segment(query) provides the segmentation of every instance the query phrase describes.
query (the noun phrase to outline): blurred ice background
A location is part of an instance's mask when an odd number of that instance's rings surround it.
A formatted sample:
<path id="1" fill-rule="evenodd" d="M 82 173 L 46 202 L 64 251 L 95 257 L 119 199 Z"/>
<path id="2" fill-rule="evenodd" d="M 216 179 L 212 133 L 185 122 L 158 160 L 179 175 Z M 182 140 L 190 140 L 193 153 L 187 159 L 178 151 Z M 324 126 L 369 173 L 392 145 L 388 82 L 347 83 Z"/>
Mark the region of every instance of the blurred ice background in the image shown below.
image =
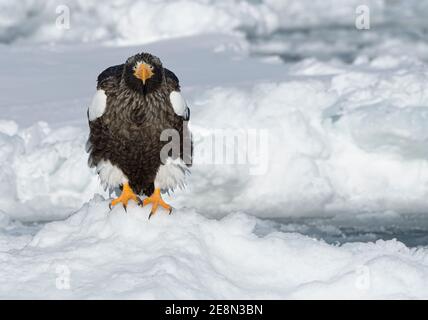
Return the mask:
<path id="1" fill-rule="evenodd" d="M 236 34 L 244 35 L 250 43 L 252 52 L 262 55 L 277 55 L 286 62 L 293 62 L 307 58 L 326 60 L 338 59 L 347 63 L 353 63 L 357 57 L 364 56 L 375 58 L 381 52 L 385 54 L 416 56 L 424 60 L 426 56 L 427 46 L 426 41 L 427 23 L 425 17 L 428 5 L 425 1 L 411 0 L 406 1 L 394 0 L 347 0 L 339 2 L 334 0 L 302 0 L 180 0 L 176 1 L 164 0 L 133 1 L 129 0 L 111 0 L 100 3 L 94 0 L 22 0 L 18 6 L 12 1 L 2 0 L 0 4 L 0 42 L 6 44 L 99 43 L 113 45 L 137 45 L 167 39 L 211 33 Z M 367 6 L 370 10 L 370 32 L 361 32 L 355 28 L 356 10 L 360 6 Z M 71 13 L 70 29 L 56 28 L 53 23 L 63 11 L 65 5 Z"/>
<path id="2" fill-rule="evenodd" d="M 250 297 L 319 296 L 328 292 L 333 297 L 347 291 L 349 297 L 425 297 L 428 233 L 428 57 L 428 2 L 413 0 L 307 0 L 153 0 L 149 1 L 121 0 L 100 1 L 86 0 L 0 0 L 0 181 L 0 246 L 6 253 L 18 249 L 30 257 L 49 245 L 56 254 L 47 256 L 49 261 L 61 260 L 60 249 L 77 247 L 78 252 L 97 251 L 96 241 L 112 237 L 140 242 L 142 248 L 152 243 L 139 235 L 126 236 L 143 230 L 154 236 L 149 226 L 139 218 L 106 216 L 108 194 L 100 188 L 96 175 L 87 168 L 84 144 L 87 136 L 86 109 L 94 91 L 96 75 L 108 66 L 120 63 L 132 54 L 144 50 L 158 55 L 167 67 L 176 71 L 192 110 L 192 126 L 196 139 L 196 161 L 203 156 L 197 152 L 209 145 L 210 132 L 215 129 L 268 129 L 267 170 L 261 175 L 250 175 L 248 166 L 195 164 L 187 191 L 179 191 L 169 199 L 180 214 L 190 216 L 174 227 L 163 218 L 155 231 L 164 232 L 168 225 L 173 239 L 194 245 L 187 233 L 218 255 L 218 261 L 200 260 L 201 265 L 210 265 L 227 279 L 238 275 L 219 265 L 235 262 L 229 248 L 254 250 L 254 260 L 267 259 L 265 274 L 271 274 L 276 263 L 290 274 L 306 265 L 318 265 L 318 249 L 335 262 L 324 263 L 319 273 L 309 268 L 296 283 L 287 278 L 240 279 L 237 284 L 272 283 L 272 294 L 265 295 L 257 289 L 247 296 L 229 283 L 224 291 L 217 291 L 215 279 L 205 292 L 183 291 L 183 284 L 174 282 L 182 263 L 192 271 L 191 262 L 164 262 L 170 280 L 153 280 L 162 288 L 157 291 L 146 287 L 144 297 Z M 349 292 L 349 269 L 366 262 L 371 266 L 379 291 Z M 356 29 L 357 8 L 362 5 L 370 9 L 370 30 Z M 230 239 L 207 244 L 201 238 L 200 227 L 214 240 L 222 227 L 230 231 Z M 296 258 L 289 246 L 295 246 L 308 253 L 291 267 L 275 258 L 282 254 L 287 263 Z M 13 266 L 23 264 L 19 256 L 3 257 L 4 268 L 13 274 Z M 258 247 L 267 243 L 273 245 L 272 256 L 261 256 Z M 77 296 L 101 296 L 97 290 L 86 292 L 84 284 Z M 166 239 L 159 247 L 180 261 L 180 256 L 167 249 L 169 244 Z M 100 282 L 123 270 L 109 267 Z M 126 297 L 141 297 L 137 283 Z M 90 262 L 72 256 L 77 269 Z M 17 268 L 14 282 L 25 277 L 26 270 Z M 69 13 L 70 27 L 65 29 L 61 17 Z M 149 254 L 143 258 L 159 263 L 161 258 Z M 103 243 L 102 252 L 117 248 Z M 199 284 L 205 281 L 189 277 L 190 283 Z M 118 245 L 125 252 L 138 248 Z M 163 288 L 176 288 L 176 292 L 167 294 Z M 152 275 L 138 269 L 133 271 L 148 277 Z M 184 255 L 198 259 L 190 249 Z M 413 278 L 400 278 L 405 273 L 412 274 Z M 44 278 L 34 274 L 35 283 Z M 207 218 L 224 218 L 216 223 Z M 403 293 L 411 284 L 414 290 Z M 233 237 L 242 234 L 242 242 Z M 344 246 L 326 246 L 325 242 Z M 4 289 L 13 283 L 6 280 Z M 84 218 L 89 211 L 94 217 Z"/>

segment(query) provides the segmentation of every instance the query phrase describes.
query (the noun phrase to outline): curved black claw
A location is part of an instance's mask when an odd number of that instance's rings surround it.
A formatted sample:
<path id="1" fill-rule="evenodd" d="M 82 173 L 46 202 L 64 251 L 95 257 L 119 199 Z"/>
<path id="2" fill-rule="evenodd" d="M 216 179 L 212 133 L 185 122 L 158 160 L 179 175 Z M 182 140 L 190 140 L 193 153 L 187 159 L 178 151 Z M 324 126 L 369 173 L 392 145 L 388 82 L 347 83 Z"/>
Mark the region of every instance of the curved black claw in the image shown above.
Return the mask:
<path id="1" fill-rule="evenodd" d="M 110 212 L 112 209 L 112 205 L 110 201 L 109 206 Z"/>
<path id="2" fill-rule="evenodd" d="M 126 213 L 127 211 L 127 207 L 124 203 L 123 206 L 124 209 Z"/>
<path id="3" fill-rule="evenodd" d="M 156 213 L 152 211 L 151 211 L 148 218 L 150 221 L 150 218 Z M 172 206 L 169 210 L 168 214 L 171 215 L 173 211 L 173 210 Z"/>

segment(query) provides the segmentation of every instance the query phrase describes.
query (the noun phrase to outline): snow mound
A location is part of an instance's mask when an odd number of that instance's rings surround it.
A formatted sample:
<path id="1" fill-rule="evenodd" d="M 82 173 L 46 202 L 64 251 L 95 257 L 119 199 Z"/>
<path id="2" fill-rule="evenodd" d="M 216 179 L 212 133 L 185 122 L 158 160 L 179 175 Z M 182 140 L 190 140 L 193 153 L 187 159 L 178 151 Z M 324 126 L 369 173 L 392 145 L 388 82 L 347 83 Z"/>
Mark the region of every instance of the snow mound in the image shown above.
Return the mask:
<path id="1" fill-rule="evenodd" d="M 187 0 L 173 1 L 169 0 L 155 1 L 151 0 L 141 1 L 126 0 L 116 1 L 105 1 L 101 4 L 94 0 L 24 0 L 17 6 L 15 1 L 4 0 L 0 2 L 0 42 L 6 43 L 23 42 L 43 43 L 58 42 L 106 42 L 114 44 L 138 44 L 176 37 L 213 33 L 233 33 L 241 30 L 248 34 L 271 34 L 276 31 L 291 28 L 325 27 L 342 25 L 354 28 L 355 10 L 362 2 L 358 0 L 349 0 L 339 4 L 334 0 L 265 0 L 261 1 L 241 0 Z M 418 1 L 394 2 L 387 2 L 379 0 L 364 1 L 373 13 L 372 23 L 380 23 L 402 19 L 417 24 L 425 23 L 424 19 L 419 17 L 421 12 L 426 12 L 427 8 Z M 65 5 L 69 13 L 70 26 L 62 25 L 63 9 Z"/>
<path id="2" fill-rule="evenodd" d="M 208 132 L 217 128 L 241 130 L 264 130 L 268 133 L 267 147 L 259 150 L 259 155 L 263 155 L 258 165 L 237 166 L 225 165 L 205 165 L 204 170 L 194 169 L 191 184 L 193 193 L 185 196 L 200 208 L 211 210 L 213 214 L 233 210 L 242 210 L 266 217 L 279 216 L 352 214 L 366 212 L 385 212 L 389 210 L 404 213 L 426 213 L 428 209 L 426 199 L 428 195 L 428 161 L 428 130 L 426 124 L 428 113 L 428 69 L 416 61 L 412 64 L 396 62 L 391 68 L 390 57 L 388 67 L 379 72 L 381 61 L 355 66 L 333 65 L 307 59 L 289 70 L 289 79 L 275 83 L 262 83 L 251 86 L 223 87 L 207 90 L 193 101 L 193 121 L 202 128 L 199 141 L 195 149 L 195 163 L 202 162 L 199 152 L 210 148 L 213 135 Z M 251 168 L 260 170 L 259 174 L 251 174 Z M 211 198 L 201 197 L 209 190 Z"/>
<path id="3" fill-rule="evenodd" d="M 80 129 L 71 127 L 64 127 L 53 130 L 45 123 L 41 122 L 22 130 L 18 130 L 17 124 L 12 121 L 0 121 L 0 178 L 2 182 L 0 189 L 0 208 L 12 218 L 24 221 L 52 220 L 66 217 L 74 210 L 90 199 L 94 193 L 99 190 L 97 179 L 87 166 L 87 156 L 84 149 L 87 133 L 82 134 Z"/>
<path id="4" fill-rule="evenodd" d="M 141 208 L 131 204 L 126 214 L 120 206 L 115 208 L 109 214 L 108 203 L 98 196 L 66 220 L 46 224 L 32 240 L 20 241 L 20 247 L 6 248 L 16 243 L 13 235 L 3 240 L 4 249 L 0 253 L 0 298 L 79 298 L 188 299 L 245 299 L 315 298 L 427 298 L 428 272 L 428 258 L 426 249 L 413 250 L 394 240 L 333 246 L 295 233 L 274 232 L 262 237 L 255 235 L 254 229 L 259 222 L 256 218 L 240 213 L 233 213 L 220 220 L 212 220 L 204 217 L 194 210 L 177 210 L 170 216 L 164 212 L 159 212 L 148 221 L 149 208 Z"/>

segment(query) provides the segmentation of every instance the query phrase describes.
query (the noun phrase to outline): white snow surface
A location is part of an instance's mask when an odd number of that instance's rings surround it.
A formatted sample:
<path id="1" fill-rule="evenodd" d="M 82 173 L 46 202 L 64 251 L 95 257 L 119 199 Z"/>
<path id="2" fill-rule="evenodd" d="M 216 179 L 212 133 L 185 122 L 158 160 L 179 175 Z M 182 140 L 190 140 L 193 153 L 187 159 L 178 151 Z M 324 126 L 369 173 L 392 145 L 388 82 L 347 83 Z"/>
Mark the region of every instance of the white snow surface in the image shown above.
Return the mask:
<path id="1" fill-rule="evenodd" d="M 274 59 L 258 59 L 247 55 L 247 43 L 240 38 L 206 34 L 187 37 L 187 29 L 171 28 L 164 34 L 146 36 L 151 40 L 178 37 L 137 47 L 108 47 L 96 45 L 50 46 L 28 46 L 28 42 L 56 41 L 41 9 L 53 7 L 57 1 L 26 1 L 26 5 L 12 7 L 19 12 L 0 22 L 9 24 L 18 36 L 3 42 L 20 42 L 19 46 L 0 45 L 0 110 L 2 117 L 0 126 L 0 298 L 320 298 L 428 298 L 427 247 L 409 248 L 397 240 L 331 245 L 298 233 L 270 231 L 262 217 L 321 217 L 340 216 L 358 219 L 360 214 L 411 215 L 426 214 L 428 207 L 428 144 L 428 70 L 426 64 L 414 55 L 379 54 L 374 57 L 360 56 L 350 65 L 337 60 L 323 61 L 311 58 L 292 64 L 280 64 Z M 176 208 L 171 216 L 162 211 L 148 221 L 149 209 L 130 205 L 126 214 L 121 207 L 108 210 L 109 195 L 104 191 L 94 170 L 88 169 L 85 145 L 88 133 L 86 111 L 94 93 L 96 76 L 106 67 L 120 63 L 133 54 L 144 50 L 155 54 L 181 79 L 182 91 L 191 109 L 191 126 L 195 141 L 195 158 L 187 188 L 165 198 Z M 210 140 L 219 129 L 227 129 L 238 135 L 252 132 L 267 140 L 248 156 L 249 164 L 219 164 L 203 152 L 211 148 Z M 105 24 L 98 16 L 100 31 L 90 31 L 94 38 L 85 38 L 76 28 L 67 35 L 71 41 L 113 41 L 102 33 L 120 25 L 114 16 L 109 29 Z M 179 16 L 185 5 L 177 8 L 169 1 L 146 2 Z M 221 11 L 227 2 L 180 1 L 189 4 Z M 33 27 L 21 31 L 17 18 L 28 16 L 27 8 L 32 8 Z M 95 6 L 92 2 L 75 1 L 70 5 L 75 12 L 76 26 L 86 16 L 77 14 L 82 6 Z M 251 2 L 237 1 L 234 5 L 253 7 L 283 3 L 279 1 Z M 226 145 L 238 155 L 247 157 L 246 145 Z M 135 36 L 119 34 L 115 40 L 123 44 Z M 110 2 L 99 10 L 119 15 Z M 60 287 L 64 276 L 70 279 L 70 289 Z M 139 17 L 141 11 L 133 8 L 126 13 Z M 227 18 L 231 31 L 240 25 Z M 268 231 L 261 235 L 255 229 L 264 226 Z M 188 30 L 216 31 L 190 26 Z M 222 23 L 221 13 L 214 11 L 213 15 Z"/>
<path id="2" fill-rule="evenodd" d="M 209 219 L 192 209 L 180 209 L 170 216 L 164 212 L 160 212 L 150 220 L 146 219 L 150 209 L 129 205 L 127 214 L 118 206 L 109 213 L 108 202 L 97 196 L 67 220 L 49 223 L 32 238 L 23 236 L 17 237 L 0 237 L 0 298 L 64 298 L 179 299 L 219 299 L 246 298 L 251 299 L 346 298 L 427 298 L 428 272 L 428 251 L 424 249 L 409 249 L 399 242 L 379 240 L 375 243 L 358 243 L 332 246 L 295 233 L 285 233 L 275 232 L 263 237 L 256 236 L 253 231 L 258 219 L 242 213 L 233 213 L 220 220 Z M 4 246 L 12 248 L 5 251 Z"/>
<path id="3" fill-rule="evenodd" d="M 339 7 L 332 1 L 313 1 L 309 1 L 283 0 L 250 1 L 242 0 L 182 0 L 178 1 L 166 0 L 149 0 L 145 1 L 125 0 L 107 1 L 101 2 L 93 0 L 23 0 L 18 7 L 12 0 L 0 0 L 0 41 L 5 43 L 18 42 L 31 42 L 36 43 L 45 42 L 107 42 L 125 44 L 138 44 L 176 37 L 219 32 L 231 33 L 239 29 L 249 29 L 259 33 L 270 33 L 281 27 L 323 23 L 334 21 L 339 17 L 343 17 L 343 13 L 352 14 L 355 6 L 360 3 L 356 0 L 347 0 L 345 5 Z M 383 9 L 383 1 L 371 1 L 376 8 Z M 69 26 L 63 25 L 65 8 L 65 20 L 69 20 Z"/>

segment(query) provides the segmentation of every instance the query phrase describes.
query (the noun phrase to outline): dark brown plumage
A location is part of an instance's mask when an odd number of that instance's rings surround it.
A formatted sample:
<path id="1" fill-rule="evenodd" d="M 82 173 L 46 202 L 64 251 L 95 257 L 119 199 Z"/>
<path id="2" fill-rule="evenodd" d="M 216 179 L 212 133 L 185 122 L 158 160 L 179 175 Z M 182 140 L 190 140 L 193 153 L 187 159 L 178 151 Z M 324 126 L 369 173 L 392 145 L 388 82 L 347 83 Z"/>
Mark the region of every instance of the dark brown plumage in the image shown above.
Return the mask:
<path id="1" fill-rule="evenodd" d="M 133 191 L 137 194 L 145 194 L 150 197 L 154 190 L 154 182 L 159 168 L 166 159 L 161 159 L 160 155 L 162 147 L 168 142 L 160 141 L 161 133 L 167 129 L 176 129 L 181 136 L 180 157 L 189 167 L 191 162 L 191 154 L 185 154 L 183 147 L 183 141 L 191 142 L 191 136 L 187 127 L 188 111 L 182 116 L 176 114 L 170 100 L 170 95 L 172 91 L 180 92 L 180 87 L 178 79 L 174 73 L 163 67 L 158 58 L 146 53 L 142 53 L 129 58 L 126 63 L 109 68 L 102 72 L 98 77 L 97 89 L 104 91 L 107 98 L 105 110 L 102 115 L 95 119 L 89 121 L 90 132 L 88 141 L 89 165 L 94 168 L 102 161 L 108 160 L 125 174 Z M 142 62 L 149 64 L 153 71 L 153 76 L 144 83 L 135 76 L 136 64 Z"/>

